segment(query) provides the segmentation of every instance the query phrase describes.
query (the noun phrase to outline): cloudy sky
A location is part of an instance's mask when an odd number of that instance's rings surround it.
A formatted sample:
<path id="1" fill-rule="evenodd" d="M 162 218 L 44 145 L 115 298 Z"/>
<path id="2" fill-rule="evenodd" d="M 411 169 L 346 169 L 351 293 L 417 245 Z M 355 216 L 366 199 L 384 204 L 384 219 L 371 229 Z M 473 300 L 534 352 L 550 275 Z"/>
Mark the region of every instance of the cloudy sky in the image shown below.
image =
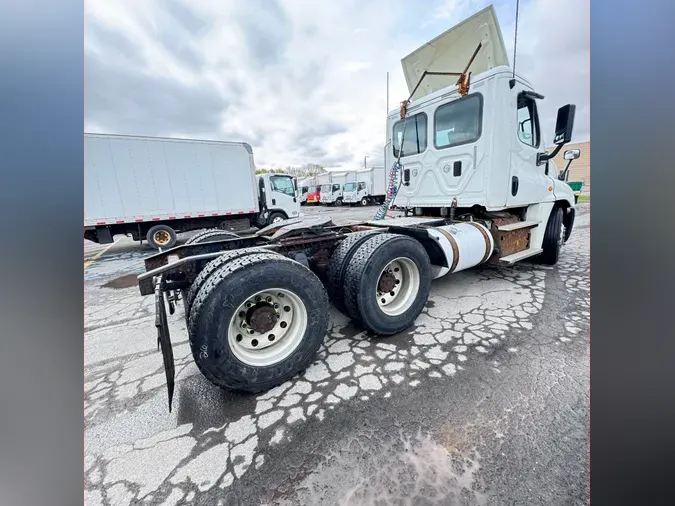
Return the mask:
<path id="1" fill-rule="evenodd" d="M 390 110 L 408 96 L 400 59 L 471 14 L 492 3 L 496 10 L 508 53 L 512 59 L 515 0 L 237 0 L 87 0 L 86 5 L 85 56 L 85 131 L 94 132 L 246 141 L 252 145 L 257 166 L 280 166 L 319 163 L 329 167 L 361 165 L 366 154 L 370 164 L 382 163 L 382 147 L 385 142 L 386 72 L 390 72 Z M 567 102 L 577 104 L 574 141 L 589 140 L 589 55 L 590 51 L 589 0 L 521 0 L 516 72 L 528 78 L 545 99 L 540 105 L 545 139 L 551 140 L 556 109 Z"/>

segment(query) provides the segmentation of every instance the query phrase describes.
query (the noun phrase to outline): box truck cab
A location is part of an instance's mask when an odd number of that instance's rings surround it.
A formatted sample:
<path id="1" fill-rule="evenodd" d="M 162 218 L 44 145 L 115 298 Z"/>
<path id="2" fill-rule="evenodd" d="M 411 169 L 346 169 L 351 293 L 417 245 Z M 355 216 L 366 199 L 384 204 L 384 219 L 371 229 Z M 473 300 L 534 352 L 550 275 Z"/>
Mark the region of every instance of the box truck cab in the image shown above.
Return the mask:
<path id="1" fill-rule="evenodd" d="M 356 171 L 355 181 L 347 183 L 343 186 L 343 203 L 353 205 L 357 204 L 364 206 L 374 203 L 381 204 L 385 198 L 386 190 L 385 171 L 383 166 L 378 167 L 372 167 Z"/>
<path id="2" fill-rule="evenodd" d="M 323 204 L 340 206 L 343 202 L 343 185 L 349 182 L 355 181 L 356 177 L 356 171 L 349 171 L 340 173 L 328 172 L 330 181 L 322 186 L 321 191 L 321 203 Z"/>

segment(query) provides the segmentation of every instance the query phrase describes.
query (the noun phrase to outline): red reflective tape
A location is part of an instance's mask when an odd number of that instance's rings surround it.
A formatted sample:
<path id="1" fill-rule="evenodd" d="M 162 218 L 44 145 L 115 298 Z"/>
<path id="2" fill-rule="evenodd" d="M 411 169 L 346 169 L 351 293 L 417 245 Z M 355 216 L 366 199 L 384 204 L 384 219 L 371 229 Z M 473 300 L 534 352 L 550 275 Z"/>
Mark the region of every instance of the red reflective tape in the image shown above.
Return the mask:
<path id="1" fill-rule="evenodd" d="M 249 210 L 249 213 L 253 213 L 256 211 L 252 210 Z"/>
<path id="2" fill-rule="evenodd" d="M 104 221 L 101 221 L 97 222 L 97 225 L 104 225 L 107 223 Z"/>
<path id="3" fill-rule="evenodd" d="M 125 223 L 124 220 L 117 220 L 116 222 L 117 224 L 121 224 Z"/>
<path id="4" fill-rule="evenodd" d="M 238 214 L 244 214 L 244 211 L 238 211 Z"/>
<path id="5" fill-rule="evenodd" d="M 142 219 L 135 219 L 136 222 L 141 222 L 144 220 Z"/>
<path id="6" fill-rule="evenodd" d="M 203 217 L 206 215 L 202 214 L 198 214 L 198 217 Z"/>
<path id="7" fill-rule="evenodd" d="M 184 218 L 191 218 L 191 216 L 189 215 L 185 215 Z"/>
<path id="8" fill-rule="evenodd" d="M 233 214 L 231 213 L 233 212 L 227 212 L 224 214 L 229 215 Z"/>
<path id="9" fill-rule="evenodd" d="M 218 216 L 218 213 L 212 213 L 212 216 Z"/>
<path id="10" fill-rule="evenodd" d="M 161 219 L 159 218 L 153 217 L 152 220 L 154 221 L 158 221 Z"/>

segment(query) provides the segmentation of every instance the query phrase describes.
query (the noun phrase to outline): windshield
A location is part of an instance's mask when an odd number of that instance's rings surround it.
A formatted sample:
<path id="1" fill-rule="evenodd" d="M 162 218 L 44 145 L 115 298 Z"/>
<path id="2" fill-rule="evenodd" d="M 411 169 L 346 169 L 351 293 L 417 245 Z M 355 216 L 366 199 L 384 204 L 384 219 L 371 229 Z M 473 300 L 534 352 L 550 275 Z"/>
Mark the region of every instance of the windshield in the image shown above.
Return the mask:
<path id="1" fill-rule="evenodd" d="M 329 184 L 325 184 L 321 186 L 321 190 L 320 191 L 325 193 L 330 192 L 331 188 L 331 185 Z"/>
<path id="2" fill-rule="evenodd" d="M 358 183 L 346 183 L 344 186 L 344 191 L 354 191 L 356 188 L 356 184 Z"/>

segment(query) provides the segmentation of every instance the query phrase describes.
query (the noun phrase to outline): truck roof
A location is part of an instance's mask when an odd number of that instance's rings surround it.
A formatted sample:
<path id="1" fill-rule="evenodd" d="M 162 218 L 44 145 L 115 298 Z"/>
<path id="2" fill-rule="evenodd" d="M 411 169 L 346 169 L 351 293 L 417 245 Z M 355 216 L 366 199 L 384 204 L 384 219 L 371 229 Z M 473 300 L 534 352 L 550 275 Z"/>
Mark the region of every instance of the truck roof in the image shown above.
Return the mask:
<path id="1" fill-rule="evenodd" d="M 412 115 L 415 109 L 422 107 L 442 96 L 458 92 L 458 87 L 454 84 L 438 90 L 415 101 L 412 101 L 407 108 L 409 115 Z M 504 65 L 499 67 L 494 68 L 476 76 L 472 76 L 471 81 L 472 86 L 480 82 L 497 75 L 502 75 L 510 77 L 514 74 L 509 66 Z M 531 89 L 533 89 L 531 83 L 516 72 L 515 79 Z M 400 109 L 393 109 L 388 114 L 387 119 L 400 119 Z"/>
<path id="2" fill-rule="evenodd" d="M 186 142 L 204 144 L 229 145 L 239 145 L 244 147 L 248 152 L 252 154 L 252 149 L 249 143 L 238 141 L 225 141 L 202 139 L 178 138 L 174 137 L 170 138 L 166 137 L 148 136 L 141 136 L 120 134 L 96 133 L 84 132 L 85 137 L 106 138 L 116 138 L 130 140 L 157 141 L 166 142 L 178 142 L 182 143 Z"/>

